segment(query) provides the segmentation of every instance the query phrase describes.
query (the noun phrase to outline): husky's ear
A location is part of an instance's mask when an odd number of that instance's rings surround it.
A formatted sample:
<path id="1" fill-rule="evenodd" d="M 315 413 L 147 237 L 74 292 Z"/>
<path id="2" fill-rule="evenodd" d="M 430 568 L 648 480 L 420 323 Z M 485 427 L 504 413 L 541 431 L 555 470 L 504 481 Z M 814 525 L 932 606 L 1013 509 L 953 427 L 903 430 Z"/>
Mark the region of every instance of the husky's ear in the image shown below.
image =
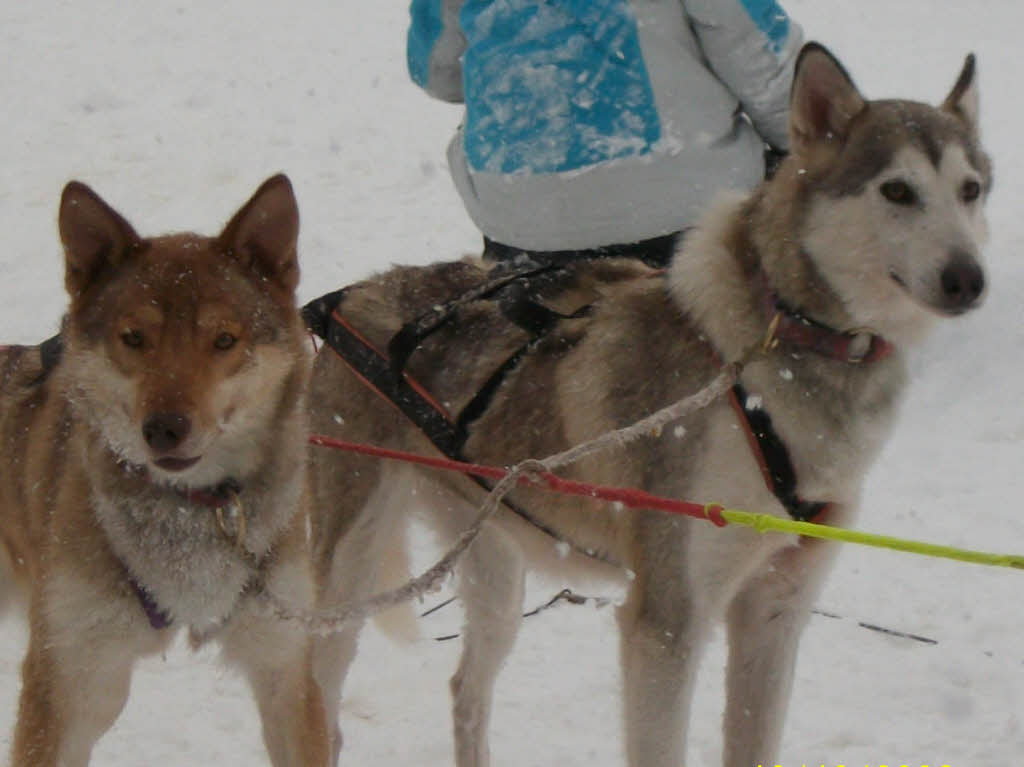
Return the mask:
<path id="1" fill-rule="evenodd" d="M 821 143 L 840 142 L 845 138 L 851 120 L 866 107 L 866 103 L 844 68 L 826 48 L 813 42 L 803 46 L 796 63 L 790 102 L 790 138 L 793 151 L 799 154 Z"/>
<path id="2" fill-rule="evenodd" d="M 297 243 L 299 223 L 299 214 L 291 183 L 285 175 L 279 174 L 263 183 L 248 202 L 239 210 L 226 226 L 219 239 L 225 251 L 247 268 L 251 269 L 281 295 L 291 300 L 299 279 L 297 256 Z"/>
<path id="3" fill-rule="evenodd" d="M 97 275 L 109 267 L 115 267 L 122 263 L 139 244 L 140 239 L 128 222 L 86 185 L 72 180 L 64 188 L 61 199 L 58 218 L 60 236 L 65 252 L 65 284 L 68 292 L 74 299 L 81 295 Z"/>
<path id="4" fill-rule="evenodd" d="M 975 55 L 972 53 L 967 55 L 961 72 L 951 91 L 940 107 L 963 120 L 973 134 L 978 135 L 979 101 L 979 90 L 977 84 Z"/>

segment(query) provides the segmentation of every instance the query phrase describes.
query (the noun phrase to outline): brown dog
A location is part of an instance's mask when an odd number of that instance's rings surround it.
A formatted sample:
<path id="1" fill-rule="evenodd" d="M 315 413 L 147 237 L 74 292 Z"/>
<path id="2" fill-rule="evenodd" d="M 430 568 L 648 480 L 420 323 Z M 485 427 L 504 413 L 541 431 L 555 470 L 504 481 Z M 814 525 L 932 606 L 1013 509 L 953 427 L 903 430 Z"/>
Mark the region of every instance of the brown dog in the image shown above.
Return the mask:
<path id="1" fill-rule="evenodd" d="M 298 212 L 289 180 L 279 175 L 264 184 L 215 239 L 188 233 L 145 239 L 86 186 L 73 181 L 64 189 L 59 217 L 70 305 L 57 352 L 54 346 L 10 348 L 3 353 L 0 399 L 0 603 L 12 582 L 29 598 L 30 632 L 12 760 L 14 767 L 87 764 L 93 744 L 113 723 L 126 702 L 133 663 L 139 656 L 164 650 L 179 626 L 221 641 L 228 661 L 242 667 L 254 690 L 272 763 L 279 767 L 320 766 L 328 762 L 323 707 L 310 671 L 310 642 L 300 629 L 262 615 L 254 597 L 265 588 L 302 607 L 315 598 L 305 536 L 308 351 L 296 305 Z"/>

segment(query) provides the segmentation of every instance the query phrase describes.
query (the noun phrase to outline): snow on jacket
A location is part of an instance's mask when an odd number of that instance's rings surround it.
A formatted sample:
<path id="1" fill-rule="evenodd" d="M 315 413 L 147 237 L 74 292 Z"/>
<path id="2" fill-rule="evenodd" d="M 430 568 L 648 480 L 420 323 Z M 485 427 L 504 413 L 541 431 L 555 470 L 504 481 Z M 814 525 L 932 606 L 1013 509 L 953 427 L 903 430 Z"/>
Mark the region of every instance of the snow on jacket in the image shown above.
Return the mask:
<path id="1" fill-rule="evenodd" d="M 530 250 L 561 250 L 633 242 L 676 231 L 691 224 L 721 188 L 750 189 L 764 176 L 764 143 L 783 149 L 788 145 L 786 122 L 793 63 L 802 42 L 802 31 L 773 0 L 412 0 L 407 62 L 413 80 L 437 98 L 466 103 L 465 119 L 447 151 L 451 173 L 471 217 L 484 234 L 499 242 Z"/>

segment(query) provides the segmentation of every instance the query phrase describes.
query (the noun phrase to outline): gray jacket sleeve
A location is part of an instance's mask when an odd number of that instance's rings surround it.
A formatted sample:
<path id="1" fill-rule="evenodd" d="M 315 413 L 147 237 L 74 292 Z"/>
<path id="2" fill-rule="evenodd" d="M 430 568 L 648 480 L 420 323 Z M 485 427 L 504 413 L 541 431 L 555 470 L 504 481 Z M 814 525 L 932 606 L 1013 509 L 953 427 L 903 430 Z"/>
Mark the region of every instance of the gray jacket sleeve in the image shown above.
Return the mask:
<path id="1" fill-rule="evenodd" d="M 409 67 L 415 81 L 433 97 L 450 102 L 463 102 L 463 86 L 461 58 L 466 48 L 466 41 L 459 24 L 459 13 L 465 0 L 416 0 L 412 5 L 413 23 L 409 31 Z M 423 24 L 417 13 L 429 13 L 430 24 Z"/>
<path id="2" fill-rule="evenodd" d="M 789 96 L 795 60 L 803 43 L 802 29 L 786 15 L 785 11 L 773 0 L 681 0 L 710 68 L 739 101 L 760 135 L 775 148 L 788 149 L 788 116 Z"/>

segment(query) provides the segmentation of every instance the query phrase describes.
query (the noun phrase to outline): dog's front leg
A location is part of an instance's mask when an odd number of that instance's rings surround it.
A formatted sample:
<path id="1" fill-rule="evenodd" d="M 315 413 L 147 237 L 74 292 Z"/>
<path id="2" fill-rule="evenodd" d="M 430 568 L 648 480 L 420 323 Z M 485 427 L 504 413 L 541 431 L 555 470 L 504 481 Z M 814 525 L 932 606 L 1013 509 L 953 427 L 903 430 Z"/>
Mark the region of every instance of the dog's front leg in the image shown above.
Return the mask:
<path id="1" fill-rule="evenodd" d="M 620 650 L 624 689 L 624 711 L 627 756 L 630 767 L 679 767 L 684 763 L 686 733 L 694 679 L 709 621 L 704 618 L 698 592 L 692 588 L 684 559 L 687 530 L 675 520 L 649 513 L 637 523 L 638 554 L 635 577 L 627 600 L 617 615 L 620 631 Z"/>
<path id="2" fill-rule="evenodd" d="M 355 604 L 386 588 L 377 582 L 382 563 L 387 559 L 404 558 L 401 546 L 394 543 L 395 533 L 407 523 L 401 518 L 407 507 L 409 496 L 402 482 L 380 482 L 381 462 L 370 459 L 357 459 L 354 464 L 339 464 L 339 451 L 321 450 L 312 452 L 310 463 L 317 493 L 312 529 L 318 585 L 320 593 L 318 609 L 328 613 L 346 605 Z M 314 674 L 322 692 L 331 742 L 332 765 L 338 765 L 343 741 L 339 720 L 342 688 L 349 668 L 356 655 L 359 634 L 365 622 L 362 618 L 350 618 L 338 631 L 314 639 Z"/>
<path id="3" fill-rule="evenodd" d="M 129 600 L 100 600 L 76 579 L 51 577 L 47 581 L 50 598 L 35 594 L 30 610 L 30 633 L 28 650 L 22 669 L 23 682 L 12 754 L 12 767 L 86 767 L 95 743 L 113 724 L 127 701 L 132 667 L 136 657 L 158 648 L 151 643 L 158 639 L 135 604 Z"/>
<path id="4" fill-rule="evenodd" d="M 724 724 L 724 767 L 748 767 L 759 764 L 775 764 L 793 679 L 798 643 L 812 605 L 835 553 L 833 544 L 803 538 L 798 545 L 783 549 L 772 558 L 764 570 L 743 587 L 729 607 L 727 618 L 729 649 L 727 672 L 727 703 Z"/>
<path id="5" fill-rule="evenodd" d="M 251 685 L 261 718 L 264 741 L 273 767 L 327 767 L 329 749 L 326 722 L 320 689 L 313 678 L 311 667 L 311 647 L 307 637 L 300 631 L 284 626 L 272 618 L 240 622 L 238 635 L 233 637 L 227 655 L 242 667 Z M 240 635 L 244 632 L 249 634 L 248 641 Z"/>
<path id="6" fill-rule="evenodd" d="M 243 670 L 253 691 L 262 722 L 264 739 L 273 767 L 328 767 L 329 741 L 321 691 L 312 674 L 312 638 L 300 624 L 268 615 L 255 600 L 244 600 L 220 637 L 226 659 Z M 311 610 L 314 602 L 313 578 L 299 523 L 294 523 L 291 532 L 280 541 L 274 555 L 277 559 L 269 566 L 265 576 L 265 587 L 277 598 L 298 610 Z"/>

